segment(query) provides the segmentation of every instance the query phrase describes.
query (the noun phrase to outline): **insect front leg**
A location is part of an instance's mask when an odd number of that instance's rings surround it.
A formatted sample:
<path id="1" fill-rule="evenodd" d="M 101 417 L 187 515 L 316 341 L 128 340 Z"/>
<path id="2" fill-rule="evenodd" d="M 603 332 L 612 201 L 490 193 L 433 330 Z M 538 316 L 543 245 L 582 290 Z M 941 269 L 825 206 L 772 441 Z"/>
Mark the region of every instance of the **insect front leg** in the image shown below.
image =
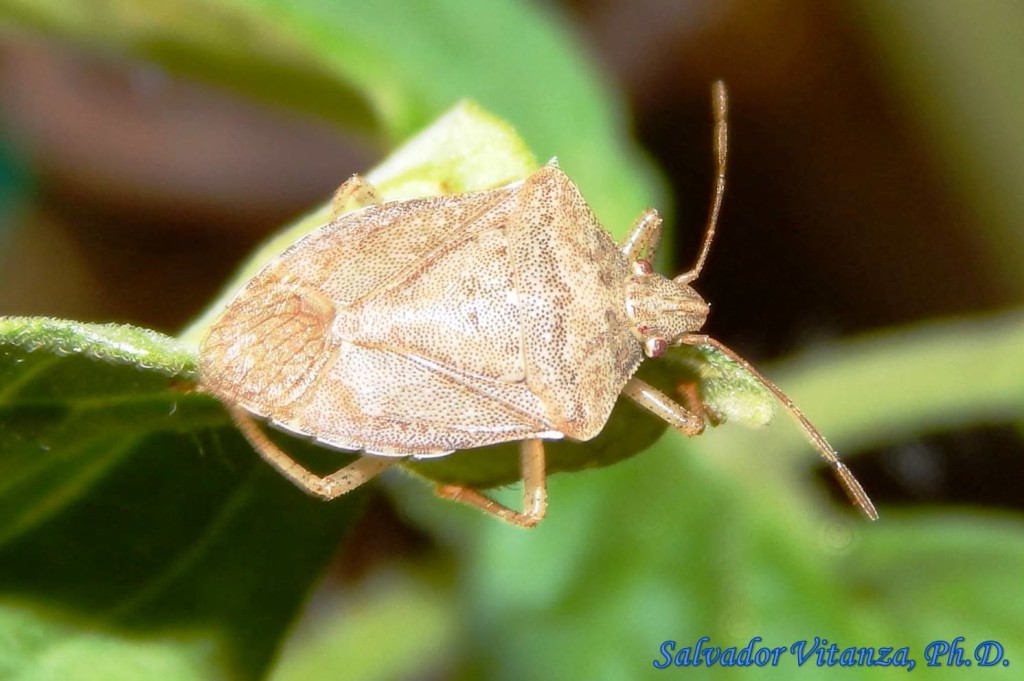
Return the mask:
<path id="1" fill-rule="evenodd" d="M 248 413 L 237 407 L 231 407 L 229 412 L 236 425 L 242 433 L 263 459 L 296 485 L 308 493 L 327 501 L 334 499 L 360 486 L 400 460 L 398 458 L 363 455 L 345 467 L 327 476 L 318 476 L 302 466 L 276 445 L 266 436 Z"/>
<path id="2" fill-rule="evenodd" d="M 523 511 L 519 512 L 505 506 L 472 488 L 458 485 L 439 485 L 435 491 L 442 498 L 467 504 L 493 515 L 509 523 L 526 528 L 535 527 L 546 515 L 547 503 L 545 457 L 542 439 L 530 439 L 520 442 L 520 458 L 523 481 Z"/>
<path id="3" fill-rule="evenodd" d="M 697 436 L 705 430 L 706 417 L 703 405 L 696 391 L 696 386 L 688 386 L 684 392 L 689 409 L 671 399 L 668 395 L 647 383 L 634 377 L 630 379 L 621 392 L 638 404 L 690 437 Z"/>
<path id="4" fill-rule="evenodd" d="M 635 220 L 629 233 L 620 246 L 620 250 L 630 263 L 634 262 L 639 259 L 654 260 L 662 232 L 662 220 L 656 209 L 647 209 Z"/>
<path id="5" fill-rule="evenodd" d="M 382 203 L 380 195 L 376 187 L 359 175 L 353 175 L 338 188 L 332 198 L 331 213 L 331 219 L 334 220 L 347 213 L 368 206 Z"/>

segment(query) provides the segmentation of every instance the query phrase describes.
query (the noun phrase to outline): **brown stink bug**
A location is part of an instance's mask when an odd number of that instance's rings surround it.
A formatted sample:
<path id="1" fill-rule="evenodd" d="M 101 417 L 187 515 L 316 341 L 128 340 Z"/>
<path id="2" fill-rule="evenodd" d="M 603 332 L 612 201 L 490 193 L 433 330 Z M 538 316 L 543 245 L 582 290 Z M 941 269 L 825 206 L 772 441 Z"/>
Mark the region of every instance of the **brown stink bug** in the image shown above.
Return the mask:
<path id="1" fill-rule="evenodd" d="M 795 416 L 856 504 L 870 519 L 878 516 L 868 496 L 825 439 L 780 390 L 727 347 L 699 332 L 710 308 L 693 287 L 709 252 L 723 198 L 727 140 L 725 88 L 717 82 L 714 89 L 716 181 L 703 246 L 693 269 L 671 280 L 650 267 L 661 234 L 661 219 L 654 209 L 641 213 L 624 242 L 617 245 L 598 222 L 574 182 L 552 163 L 523 180 L 489 191 L 385 203 L 361 178 L 353 177 L 338 191 L 336 209 L 359 207 L 302 238 L 266 265 L 240 292 L 211 327 L 200 348 L 200 388 L 224 401 L 241 431 L 266 460 L 305 491 L 328 500 L 347 493 L 403 458 L 423 459 L 509 441 L 520 441 L 524 510 L 515 512 L 468 486 L 440 485 L 439 496 L 465 502 L 520 526 L 534 527 L 547 512 L 544 439 L 590 440 L 603 429 L 620 393 L 691 437 L 704 431 L 706 415 L 697 390 L 683 390 L 686 407 L 633 375 L 645 357 L 655 358 L 676 345 L 711 346 L 754 375 Z M 355 461 L 325 478 L 312 474 L 272 443 L 252 419 L 252 415 L 333 448 L 362 452 Z"/>

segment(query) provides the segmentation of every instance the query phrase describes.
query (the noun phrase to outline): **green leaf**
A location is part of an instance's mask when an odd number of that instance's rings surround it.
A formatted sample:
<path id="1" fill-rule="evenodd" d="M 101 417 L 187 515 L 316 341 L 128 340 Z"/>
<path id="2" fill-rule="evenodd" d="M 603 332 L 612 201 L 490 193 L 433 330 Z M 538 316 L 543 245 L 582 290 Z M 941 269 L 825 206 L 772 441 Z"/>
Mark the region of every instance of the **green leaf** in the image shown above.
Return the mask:
<path id="1" fill-rule="evenodd" d="M 195 356 L 174 339 L 151 330 L 125 325 L 85 323 L 50 318 L 4 317 L 0 319 L 0 337 L 5 345 L 16 347 L 27 353 L 40 352 L 60 357 L 77 355 L 112 364 L 131 366 L 144 371 L 152 371 L 170 377 L 194 378 Z M 0 398 L 17 390 L 19 386 L 13 377 L 5 376 Z M 16 378 L 25 380 L 25 372 L 20 370 Z"/>
<path id="2" fill-rule="evenodd" d="M 304 599 L 311 577 L 319 572 L 350 525 L 360 497 L 326 506 L 305 497 L 255 458 L 238 436 L 222 428 L 224 413 L 213 400 L 171 385 L 192 363 L 173 340 L 133 328 L 10 318 L 0 320 L 0 565 L 0 600 L 34 603 L 107 633 L 96 640 L 98 656 L 114 638 L 113 650 L 140 631 L 149 636 L 168 627 L 202 629 L 218 643 L 205 648 L 208 659 L 244 678 L 257 678 L 271 661 L 288 623 Z M 72 627 L 66 634 L 81 654 L 88 645 Z M 49 648 L 25 655 L 40 665 Z"/>

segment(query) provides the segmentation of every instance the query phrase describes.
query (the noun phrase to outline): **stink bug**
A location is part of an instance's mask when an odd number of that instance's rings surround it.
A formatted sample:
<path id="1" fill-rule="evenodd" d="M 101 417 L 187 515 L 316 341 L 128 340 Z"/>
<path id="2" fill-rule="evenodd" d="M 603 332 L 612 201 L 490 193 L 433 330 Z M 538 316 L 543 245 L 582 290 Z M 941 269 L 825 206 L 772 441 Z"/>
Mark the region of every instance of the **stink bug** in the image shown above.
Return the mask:
<path id="1" fill-rule="evenodd" d="M 656 358 L 674 345 L 712 346 L 756 377 L 796 418 L 858 506 L 872 520 L 878 514 L 860 485 L 824 438 L 782 391 L 722 343 L 699 333 L 710 307 L 691 286 L 700 273 L 711 246 L 724 194 L 727 136 L 725 88 L 717 82 L 714 91 L 716 181 L 702 248 L 693 269 L 671 280 L 654 272 L 651 265 L 661 235 L 661 220 L 655 209 L 643 212 L 620 245 L 601 227 L 574 182 L 552 162 L 522 181 L 488 191 L 384 203 L 359 176 L 346 182 L 335 197 L 336 210 L 358 207 L 302 238 L 267 264 L 237 295 L 211 327 L 200 348 L 200 387 L 226 403 L 235 423 L 264 459 L 308 493 L 329 500 L 348 492 L 404 458 L 423 459 L 508 441 L 520 441 L 523 511 L 514 511 L 466 485 L 438 485 L 439 496 L 468 503 L 516 525 L 534 527 L 547 512 L 544 439 L 590 440 L 603 429 L 620 393 L 691 437 L 704 431 L 706 416 L 696 389 L 683 390 L 686 407 L 633 375 L 645 357 Z M 312 474 L 272 443 L 252 419 L 253 415 L 330 447 L 362 452 L 355 461 L 325 478 Z"/>

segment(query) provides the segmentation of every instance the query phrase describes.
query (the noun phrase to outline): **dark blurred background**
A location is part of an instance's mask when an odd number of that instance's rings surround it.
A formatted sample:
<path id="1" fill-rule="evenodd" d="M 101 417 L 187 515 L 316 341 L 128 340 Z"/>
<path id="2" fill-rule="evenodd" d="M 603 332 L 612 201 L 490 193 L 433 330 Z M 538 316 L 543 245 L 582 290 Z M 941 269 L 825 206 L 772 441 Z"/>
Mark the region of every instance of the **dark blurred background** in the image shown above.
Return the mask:
<path id="1" fill-rule="evenodd" d="M 716 245 L 698 287 L 714 306 L 707 330 L 758 362 L 831 338 L 932 318 L 1004 308 L 1019 303 L 1021 284 L 1013 281 L 1013 266 L 996 257 L 1004 250 L 993 211 L 975 202 L 955 148 L 935 132 L 942 121 L 955 137 L 958 112 L 941 120 L 926 108 L 938 100 L 912 88 L 921 66 L 888 58 L 901 38 L 898 18 L 885 4 L 780 0 L 752 2 L 641 0 L 630 2 L 564 0 L 555 4 L 610 79 L 628 98 L 635 134 L 666 175 L 671 191 L 680 268 L 695 258 L 711 182 L 709 90 L 713 79 L 724 78 L 732 95 L 729 187 Z M 142 63 L 128 63 L 43 42 L 5 41 L 0 52 L 0 106 L 5 203 L 0 239 L 0 312 L 134 323 L 173 333 L 203 309 L 247 251 L 286 221 L 321 201 L 347 176 L 372 164 L 383 151 L 315 120 L 248 101 Z M 857 460 L 866 484 L 882 500 L 959 500 L 1021 507 L 1020 440 L 1014 430 L 994 428 L 939 436 Z M 951 73 L 952 100 L 971 104 Z M 992 467 L 967 465 L 981 447 Z"/>

